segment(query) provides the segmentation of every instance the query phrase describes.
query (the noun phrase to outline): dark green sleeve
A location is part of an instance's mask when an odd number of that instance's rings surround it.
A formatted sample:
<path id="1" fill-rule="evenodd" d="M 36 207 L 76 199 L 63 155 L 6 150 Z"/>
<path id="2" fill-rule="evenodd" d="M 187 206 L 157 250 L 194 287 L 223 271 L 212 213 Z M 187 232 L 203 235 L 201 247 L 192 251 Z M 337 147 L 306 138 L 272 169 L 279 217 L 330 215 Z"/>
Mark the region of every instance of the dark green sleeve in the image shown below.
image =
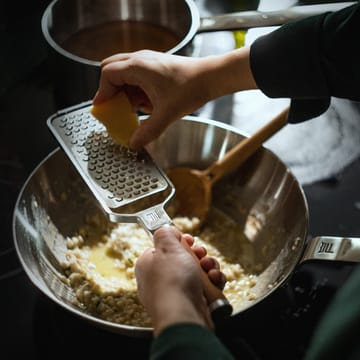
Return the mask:
<path id="1" fill-rule="evenodd" d="M 314 334 L 305 360 L 327 360 L 331 359 L 352 360 L 356 360 L 360 359 L 360 266 L 358 265 L 348 280 L 338 292 L 330 305 L 326 311 Z"/>
<path id="2" fill-rule="evenodd" d="M 155 338 L 152 344 L 150 358 L 152 360 L 160 360 L 164 359 L 177 360 L 190 360 L 194 359 L 199 360 L 234 360 L 231 354 L 220 341 L 215 334 L 205 328 L 195 324 L 177 324 L 166 329 Z"/>
<path id="3" fill-rule="evenodd" d="M 291 98 L 291 110 L 288 122 L 300 122 L 319 115 L 329 107 L 331 97 L 347 98 L 351 100 L 360 101 L 360 42 L 359 38 L 360 28 L 360 4 L 358 3 L 339 11 L 326 13 L 299 21 L 284 25 L 272 32 L 257 39 L 251 46 L 250 58 L 251 66 L 258 87 L 268 96 L 272 98 Z"/>

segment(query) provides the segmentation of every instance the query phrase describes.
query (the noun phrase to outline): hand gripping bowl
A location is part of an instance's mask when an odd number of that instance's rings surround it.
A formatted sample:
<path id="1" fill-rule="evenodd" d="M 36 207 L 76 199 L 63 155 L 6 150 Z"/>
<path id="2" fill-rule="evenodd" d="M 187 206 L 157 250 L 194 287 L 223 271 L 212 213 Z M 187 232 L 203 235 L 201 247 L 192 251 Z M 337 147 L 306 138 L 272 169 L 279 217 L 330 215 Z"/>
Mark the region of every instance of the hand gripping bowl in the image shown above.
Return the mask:
<path id="1" fill-rule="evenodd" d="M 224 236 L 221 241 L 221 253 L 249 269 L 257 272 L 258 280 L 254 288 L 257 298 L 245 302 L 240 308 L 235 308 L 229 320 L 242 315 L 249 310 L 256 310 L 258 305 L 285 283 L 299 263 L 308 259 L 329 259 L 357 261 L 356 250 L 359 245 L 359 238 L 345 238 L 318 237 L 306 242 L 308 223 L 308 211 L 305 196 L 299 183 L 283 162 L 269 150 L 262 147 L 238 169 L 215 185 L 213 191 L 213 207 L 225 214 L 237 230 L 231 241 Z M 32 283 L 55 303 L 92 324 L 114 332 L 132 336 L 151 336 L 152 328 L 126 325 L 103 320 L 92 315 L 74 303 L 75 293 L 62 281 L 63 271 L 59 264 L 65 252 L 65 239 L 78 231 L 86 216 L 97 214 L 105 227 L 109 220 L 64 152 L 59 147 L 49 154 L 35 169 L 25 183 L 19 194 L 13 215 L 13 231 L 16 250 L 23 267 Z M 185 166 L 205 168 L 219 158 L 228 150 L 245 137 L 238 130 L 228 125 L 213 120 L 188 116 L 168 127 L 164 133 L 147 148 L 149 152 L 160 167 L 166 169 L 176 166 Z"/>

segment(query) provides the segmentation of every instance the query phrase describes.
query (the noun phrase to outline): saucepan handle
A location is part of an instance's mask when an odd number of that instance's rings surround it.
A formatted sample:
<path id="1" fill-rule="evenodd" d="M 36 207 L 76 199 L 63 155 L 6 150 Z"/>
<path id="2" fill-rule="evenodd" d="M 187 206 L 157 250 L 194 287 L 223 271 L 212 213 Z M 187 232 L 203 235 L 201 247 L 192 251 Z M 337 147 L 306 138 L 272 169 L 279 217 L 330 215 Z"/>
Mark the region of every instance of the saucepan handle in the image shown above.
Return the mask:
<path id="1" fill-rule="evenodd" d="M 275 11 L 246 11 L 203 17 L 200 20 L 200 24 L 197 33 L 226 30 L 245 30 L 256 27 L 277 26 L 281 25 L 315 15 L 330 11 L 336 11 L 354 4 L 357 2 L 339 2 L 337 3 L 329 3 L 310 5 L 302 5 L 290 7 L 286 9 Z"/>
<path id="2" fill-rule="evenodd" d="M 322 236 L 318 236 L 310 239 L 307 245 L 301 260 L 300 263 L 309 260 L 334 260 L 339 261 L 360 262 L 360 238 L 354 237 L 344 237 Z"/>

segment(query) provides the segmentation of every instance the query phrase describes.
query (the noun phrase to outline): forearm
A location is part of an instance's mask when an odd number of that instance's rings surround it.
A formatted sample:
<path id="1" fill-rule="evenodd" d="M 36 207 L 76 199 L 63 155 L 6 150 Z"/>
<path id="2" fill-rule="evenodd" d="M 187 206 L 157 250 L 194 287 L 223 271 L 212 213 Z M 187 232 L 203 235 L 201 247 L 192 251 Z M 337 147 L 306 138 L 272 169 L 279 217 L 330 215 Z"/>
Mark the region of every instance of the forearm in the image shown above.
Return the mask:
<path id="1" fill-rule="evenodd" d="M 159 302 L 160 306 L 154 306 L 151 312 L 151 316 L 154 329 L 154 335 L 156 336 L 171 325 L 189 323 L 196 324 L 203 327 L 208 327 L 209 324 L 205 321 L 205 316 L 202 316 L 202 311 L 194 307 L 194 305 L 187 296 L 175 292 L 171 295 L 171 291 L 167 291 L 163 296 L 163 301 Z"/>
<path id="2" fill-rule="evenodd" d="M 292 99 L 289 122 L 300 122 L 318 116 L 328 108 L 332 96 L 360 101 L 358 86 L 360 79 L 360 43 L 356 38 L 360 25 L 360 8 L 358 4 L 334 13 L 323 14 L 285 25 L 274 31 L 257 39 L 250 47 L 241 48 L 222 55 L 205 58 L 199 72 L 199 77 L 203 77 L 202 84 L 203 92 L 206 96 L 206 101 L 212 100 L 224 95 L 240 91 L 259 88 L 266 96 L 273 98 L 288 98 Z"/>
<path id="3" fill-rule="evenodd" d="M 243 47 L 218 56 L 213 56 L 203 59 L 203 65 L 199 74 L 203 74 L 203 80 L 202 80 L 204 91 L 208 93 L 206 101 L 215 99 L 222 96 L 245 90 L 256 89 L 257 87 L 250 65 L 250 60 L 249 55 L 250 51 L 250 47 Z"/>

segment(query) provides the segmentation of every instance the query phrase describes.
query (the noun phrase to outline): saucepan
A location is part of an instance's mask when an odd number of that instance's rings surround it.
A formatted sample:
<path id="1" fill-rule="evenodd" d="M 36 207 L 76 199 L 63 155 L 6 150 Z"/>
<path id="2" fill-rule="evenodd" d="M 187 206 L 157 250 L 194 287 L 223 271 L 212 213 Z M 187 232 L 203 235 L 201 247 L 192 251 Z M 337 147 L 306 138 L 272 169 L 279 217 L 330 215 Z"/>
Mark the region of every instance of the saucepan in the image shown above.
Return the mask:
<path id="1" fill-rule="evenodd" d="M 352 3 L 333 3 L 317 5 L 296 6 L 285 10 L 269 12 L 260 12 L 253 8 L 243 11 L 214 16 L 201 17 L 196 3 L 192 0 L 143 0 L 137 1 L 125 0 L 54 0 L 47 7 L 42 17 L 42 31 L 50 52 L 51 65 L 50 70 L 54 80 L 55 99 L 59 108 L 67 107 L 92 98 L 97 90 L 100 72 L 100 60 L 115 53 L 134 51 L 143 48 L 191 56 L 193 52 L 193 38 L 198 34 L 205 32 L 228 30 L 245 30 L 253 27 L 279 25 L 309 16 L 327 11 L 336 10 Z M 256 7 L 254 0 L 251 6 Z"/>
<path id="2" fill-rule="evenodd" d="M 309 213 L 306 198 L 300 184 L 287 166 L 273 153 L 263 146 L 239 168 L 214 185 L 212 209 L 226 218 L 227 222 L 220 228 L 221 234 L 218 250 L 234 264 L 242 266 L 245 272 L 256 274 L 257 280 L 252 289 L 253 297 L 245 299 L 241 306 L 235 307 L 229 321 L 256 309 L 287 283 L 298 266 L 305 261 L 359 261 L 360 239 L 323 236 L 307 239 Z M 85 220 L 95 216 L 99 219 L 96 230 L 99 234 L 111 224 L 96 200 L 64 152 L 59 148 L 52 151 L 32 172 L 19 193 L 13 216 L 13 234 L 17 254 L 26 273 L 34 285 L 56 304 L 91 324 L 110 331 L 136 337 L 151 336 L 152 326 L 131 326 L 102 319 L 77 302 L 75 292 L 64 280 L 65 273 L 60 264 L 64 255 L 67 240 L 78 233 Z M 189 166 L 195 168 L 205 168 L 218 159 L 227 151 L 247 136 L 237 129 L 215 120 L 193 116 L 188 116 L 169 126 L 159 138 L 149 145 L 148 150 L 158 164 L 165 170 L 177 166 Z"/>

